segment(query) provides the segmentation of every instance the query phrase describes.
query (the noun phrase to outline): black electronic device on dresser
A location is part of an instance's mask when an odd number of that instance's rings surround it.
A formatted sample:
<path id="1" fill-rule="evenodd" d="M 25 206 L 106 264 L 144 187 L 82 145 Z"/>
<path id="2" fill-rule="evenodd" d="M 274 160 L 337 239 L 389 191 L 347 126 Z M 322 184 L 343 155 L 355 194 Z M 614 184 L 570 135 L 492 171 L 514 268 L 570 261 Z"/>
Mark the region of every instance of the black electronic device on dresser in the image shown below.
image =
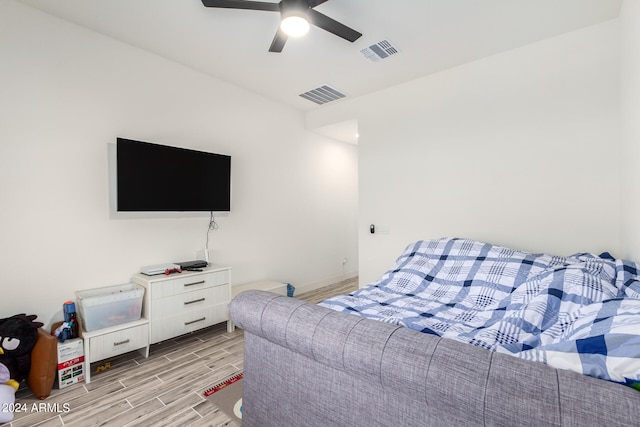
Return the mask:
<path id="1" fill-rule="evenodd" d="M 203 260 L 195 260 L 193 261 L 177 262 L 173 264 L 179 265 L 182 270 L 186 270 L 186 271 L 198 269 L 201 269 L 208 266 L 207 262 Z"/>

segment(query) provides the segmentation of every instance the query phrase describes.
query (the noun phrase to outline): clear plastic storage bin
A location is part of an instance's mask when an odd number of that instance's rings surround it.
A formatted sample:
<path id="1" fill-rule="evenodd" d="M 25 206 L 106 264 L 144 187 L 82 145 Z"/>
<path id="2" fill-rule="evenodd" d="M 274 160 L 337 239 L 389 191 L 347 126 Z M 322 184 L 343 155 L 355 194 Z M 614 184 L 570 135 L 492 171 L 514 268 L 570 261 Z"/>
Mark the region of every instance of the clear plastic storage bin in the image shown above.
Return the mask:
<path id="1" fill-rule="evenodd" d="M 144 292 L 144 287 L 133 283 L 118 285 L 86 290 L 75 292 L 76 296 L 78 309 L 82 320 L 82 326 L 85 331 L 91 331 L 137 320 L 141 317 L 142 303 Z"/>

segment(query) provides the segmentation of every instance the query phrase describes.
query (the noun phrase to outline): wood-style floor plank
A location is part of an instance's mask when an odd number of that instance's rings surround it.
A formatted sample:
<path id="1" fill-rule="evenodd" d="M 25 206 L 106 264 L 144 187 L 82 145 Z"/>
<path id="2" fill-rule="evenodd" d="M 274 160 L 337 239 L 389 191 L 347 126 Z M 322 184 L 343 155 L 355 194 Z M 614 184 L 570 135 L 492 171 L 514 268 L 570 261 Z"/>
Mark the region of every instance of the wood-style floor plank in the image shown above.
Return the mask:
<path id="1" fill-rule="evenodd" d="M 2 427 L 36 427 L 81 426 L 123 427 L 146 426 L 238 427 L 240 426 L 202 396 L 205 390 L 243 369 L 244 334 L 240 328 L 231 333 L 226 332 L 225 323 L 151 346 L 148 359 L 135 352 L 92 364 L 91 384 L 76 384 L 63 389 L 54 389 L 50 397 L 43 401 L 36 399 L 25 385 L 16 393 L 16 400 L 26 411 L 16 412 L 14 420 Z M 300 299 L 315 303 L 335 295 L 353 292 L 358 286 L 356 278 L 295 296 Z M 95 368 L 104 366 L 107 361 L 110 367 L 98 373 Z"/>

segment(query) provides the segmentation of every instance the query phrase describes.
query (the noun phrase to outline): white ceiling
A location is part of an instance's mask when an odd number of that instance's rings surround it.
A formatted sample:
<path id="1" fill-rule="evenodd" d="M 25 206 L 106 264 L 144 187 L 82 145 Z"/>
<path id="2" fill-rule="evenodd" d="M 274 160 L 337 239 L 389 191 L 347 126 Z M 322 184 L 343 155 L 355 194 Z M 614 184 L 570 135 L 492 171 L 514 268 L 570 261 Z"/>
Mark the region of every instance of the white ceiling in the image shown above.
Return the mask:
<path id="1" fill-rule="evenodd" d="M 282 53 L 269 53 L 268 49 L 279 23 L 279 13 L 263 11 L 205 8 L 200 0 L 19 0 L 23 3 L 126 43 L 154 53 L 302 111 L 307 111 L 322 107 L 298 95 L 323 85 L 332 86 L 347 95 L 346 99 L 366 94 L 481 58 L 618 17 L 621 0 L 330 0 L 315 9 L 364 34 L 353 44 L 314 26 L 304 38 L 288 40 Z M 377 63 L 368 60 L 359 51 L 386 38 L 401 52 Z M 344 131 L 345 123 L 337 127 Z"/>

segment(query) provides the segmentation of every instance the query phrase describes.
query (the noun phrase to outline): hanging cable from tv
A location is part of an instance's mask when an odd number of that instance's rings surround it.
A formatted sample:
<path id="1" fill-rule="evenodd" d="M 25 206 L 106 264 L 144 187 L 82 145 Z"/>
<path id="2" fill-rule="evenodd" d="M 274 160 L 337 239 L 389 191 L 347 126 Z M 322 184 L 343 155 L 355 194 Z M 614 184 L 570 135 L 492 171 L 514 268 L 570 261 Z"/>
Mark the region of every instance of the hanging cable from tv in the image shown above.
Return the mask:
<path id="1" fill-rule="evenodd" d="M 210 213 L 210 217 L 206 234 L 205 253 L 205 257 L 208 264 L 209 262 L 209 236 L 211 231 L 219 228 L 219 226 L 216 221 L 215 218 L 214 213 L 212 210 Z"/>

